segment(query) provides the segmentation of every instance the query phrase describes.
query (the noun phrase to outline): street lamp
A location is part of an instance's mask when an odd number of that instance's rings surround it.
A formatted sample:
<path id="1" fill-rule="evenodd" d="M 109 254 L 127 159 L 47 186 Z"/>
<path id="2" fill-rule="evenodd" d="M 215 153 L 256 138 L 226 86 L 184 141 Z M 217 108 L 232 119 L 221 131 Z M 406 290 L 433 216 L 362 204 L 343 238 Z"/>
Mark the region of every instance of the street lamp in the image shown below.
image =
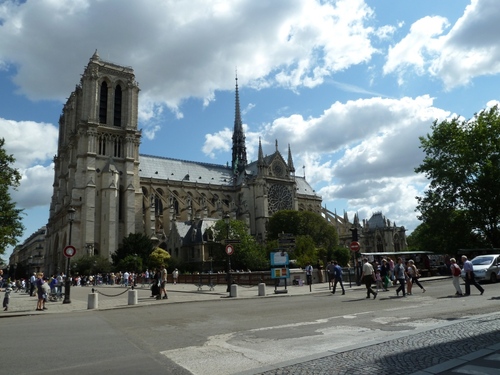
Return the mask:
<path id="1" fill-rule="evenodd" d="M 227 292 L 230 292 L 231 284 L 231 266 L 230 255 L 227 255 L 228 259 L 228 264 L 227 277 L 226 275 L 227 281 Z M 229 239 L 230 221 L 230 217 L 227 213 L 224 217 L 224 221 L 226 225 L 226 245 Z"/>
<path id="2" fill-rule="evenodd" d="M 70 257 L 68 257 L 67 262 L 67 269 L 65 283 L 65 293 L 64 297 L 63 304 L 67 304 L 71 303 L 70 294 L 70 288 L 71 284 L 70 277 Z M 72 207 L 71 206 L 68 210 L 69 232 L 69 238 L 68 245 L 71 245 L 72 231 L 72 227 L 75 215 L 76 210 Z"/>

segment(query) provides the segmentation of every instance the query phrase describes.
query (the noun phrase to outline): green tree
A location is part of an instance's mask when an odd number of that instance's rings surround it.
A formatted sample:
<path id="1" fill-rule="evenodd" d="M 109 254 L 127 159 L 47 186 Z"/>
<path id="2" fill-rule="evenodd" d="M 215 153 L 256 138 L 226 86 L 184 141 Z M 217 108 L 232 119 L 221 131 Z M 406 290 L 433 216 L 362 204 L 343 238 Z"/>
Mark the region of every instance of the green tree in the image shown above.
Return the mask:
<path id="1" fill-rule="evenodd" d="M 148 263 L 150 268 L 154 269 L 155 268 L 161 268 L 159 267 L 163 265 L 168 268 L 168 264 L 171 257 L 169 253 L 165 250 L 161 248 L 157 247 L 149 256 Z"/>
<path id="2" fill-rule="evenodd" d="M 268 240 L 278 240 L 280 233 L 288 233 L 294 235 L 296 240 L 296 245 L 294 250 L 290 251 L 292 259 L 296 259 L 298 264 L 302 266 L 309 262 L 315 264 L 318 259 L 330 258 L 333 254 L 338 244 L 338 236 L 335 228 L 329 224 L 321 215 L 312 212 L 306 211 L 283 210 L 274 214 L 270 219 L 268 225 Z"/>
<path id="3" fill-rule="evenodd" d="M 459 249 L 470 248 L 482 248 L 488 246 L 484 238 L 475 232 L 471 231 L 471 227 L 467 220 L 467 215 L 461 211 L 441 211 L 429 216 L 428 220 L 420 224 L 407 238 L 408 246 L 409 250 L 424 251 L 432 251 L 437 253 L 457 255 Z"/>
<path id="4" fill-rule="evenodd" d="M 472 236 L 484 237 L 491 247 L 500 247 L 500 192 L 498 188 L 500 181 L 500 119 L 498 107 L 497 106 L 481 112 L 468 121 L 457 118 L 440 122 L 435 121 L 432 126 L 432 133 L 420 138 L 421 146 L 425 154 L 422 164 L 415 169 L 415 173 L 423 173 L 431 181 L 423 197 L 417 197 L 418 203 L 417 209 L 421 214 L 420 219 L 429 226 L 439 224 L 439 219 L 459 212 L 459 223 L 467 228 L 460 228 Z M 451 224 L 457 223 L 454 217 L 445 221 Z M 447 238 L 454 234 L 443 232 Z"/>
<path id="5" fill-rule="evenodd" d="M 17 208 L 10 195 L 9 188 L 15 189 L 20 185 L 21 176 L 17 169 L 11 167 L 16 160 L 12 155 L 8 155 L 4 147 L 5 142 L 4 138 L 0 138 L 0 254 L 4 254 L 7 246 L 14 246 L 18 243 L 17 238 L 22 235 L 24 228 L 22 224 L 21 217 L 22 210 Z"/>
<path id="6" fill-rule="evenodd" d="M 87 255 L 80 258 L 76 261 L 72 263 L 73 273 L 77 273 L 81 275 L 88 275 L 100 273 L 106 273 L 111 271 L 112 266 L 108 259 L 98 256 L 89 256 Z"/>
<path id="7" fill-rule="evenodd" d="M 155 248 L 153 241 L 147 236 L 141 233 L 131 233 L 126 237 L 124 238 L 121 245 L 114 255 L 112 255 L 113 264 L 117 265 L 123 260 L 128 257 L 132 257 L 135 258 L 136 256 L 140 258 L 143 265 L 149 262 L 149 257 Z"/>
<path id="8" fill-rule="evenodd" d="M 215 241 L 221 242 L 218 251 L 216 246 L 213 253 L 214 262 L 224 263 L 227 259 L 227 255 L 225 252 L 225 246 L 222 245 L 223 240 L 228 239 L 238 240 L 241 242 L 235 245 L 235 250 L 231 258 L 231 268 L 236 269 L 241 269 L 260 270 L 269 268 L 269 259 L 266 255 L 266 251 L 264 247 L 258 244 L 252 236 L 248 234 L 246 226 L 244 222 L 237 220 L 230 220 L 228 226 L 224 220 L 218 220 L 214 227 Z"/>

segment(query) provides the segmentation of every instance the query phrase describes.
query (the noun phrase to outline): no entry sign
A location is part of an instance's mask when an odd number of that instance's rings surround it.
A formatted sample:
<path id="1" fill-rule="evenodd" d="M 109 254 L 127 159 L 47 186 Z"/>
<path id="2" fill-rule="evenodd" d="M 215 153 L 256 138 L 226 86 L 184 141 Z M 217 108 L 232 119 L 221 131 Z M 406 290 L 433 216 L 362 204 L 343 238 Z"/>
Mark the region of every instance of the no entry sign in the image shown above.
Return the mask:
<path id="1" fill-rule="evenodd" d="M 233 245 L 229 244 L 225 246 L 225 253 L 226 251 L 227 255 L 232 255 L 234 253 L 234 249 Z"/>
<path id="2" fill-rule="evenodd" d="M 76 253 L 76 248 L 74 246 L 70 245 L 69 245 L 65 247 L 63 251 L 65 257 L 69 258 L 73 257 Z"/>
<path id="3" fill-rule="evenodd" d="M 360 243 L 356 241 L 354 241 L 350 243 L 350 248 L 351 250 L 356 252 L 360 250 Z"/>

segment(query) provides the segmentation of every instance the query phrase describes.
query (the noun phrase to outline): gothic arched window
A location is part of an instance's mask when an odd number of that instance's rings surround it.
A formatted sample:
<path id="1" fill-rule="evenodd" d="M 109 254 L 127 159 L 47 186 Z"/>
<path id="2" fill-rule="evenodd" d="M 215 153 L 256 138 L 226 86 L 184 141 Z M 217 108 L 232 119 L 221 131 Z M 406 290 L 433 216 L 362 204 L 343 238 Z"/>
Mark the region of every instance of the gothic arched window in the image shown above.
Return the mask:
<path id="1" fill-rule="evenodd" d="M 161 197 L 163 195 L 163 191 L 162 190 L 158 190 L 158 194 L 155 194 L 155 216 L 161 216 L 163 212 L 163 203 Z"/>
<path id="2" fill-rule="evenodd" d="M 382 252 L 384 251 L 384 247 L 382 238 L 379 236 L 377 236 L 376 243 L 377 248 L 377 252 Z"/>
<path id="3" fill-rule="evenodd" d="M 121 126 L 121 122 L 122 104 L 122 90 L 120 86 L 119 85 L 115 88 L 114 107 L 114 126 Z"/>
<path id="4" fill-rule="evenodd" d="M 107 124 L 107 115 L 108 93 L 108 86 L 106 82 L 102 82 L 100 92 L 99 113 L 99 122 L 103 124 Z"/>

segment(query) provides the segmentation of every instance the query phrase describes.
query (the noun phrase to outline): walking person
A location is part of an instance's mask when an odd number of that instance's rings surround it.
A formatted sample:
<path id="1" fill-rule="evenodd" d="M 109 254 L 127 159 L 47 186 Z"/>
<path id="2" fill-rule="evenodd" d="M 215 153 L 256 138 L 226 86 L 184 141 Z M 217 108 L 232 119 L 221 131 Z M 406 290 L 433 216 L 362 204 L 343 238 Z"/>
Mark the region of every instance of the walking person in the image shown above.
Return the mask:
<path id="1" fill-rule="evenodd" d="M 168 299 L 166 288 L 167 281 L 168 275 L 167 270 L 164 265 L 162 265 L 161 274 L 160 297 L 163 292 L 163 299 Z"/>
<path id="2" fill-rule="evenodd" d="M 10 300 L 10 294 L 12 291 L 11 284 L 9 283 L 5 289 L 5 293 L 3 301 L 3 305 L 4 311 L 8 311 L 8 308 Z"/>
<path id="3" fill-rule="evenodd" d="M 478 283 L 475 279 L 475 276 L 473 270 L 473 266 L 471 261 L 467 259 L 467 256 L 463 255 L 462 254 L 463 269 L 465 272 L 465 296 L 469 296 L 470 294 L 470 286 L 471 284 L 475 286 L 480 292 L 482 296 L 484 292 L 484 288 L 480 285 Z"/>
<path id="4" fill-rule="evenodd" d="M 329 289 L 332 288 L 335 280 L 334 273 L 334 265 L 333 261 L 329 261 L 326 268 L 329 286 Z"/>
<path id="5" fill-rule="evenodd" d="M 420 276 L 419 270 L 417 268 L 413 260 L 409 260 L 408 263 L 408 272 L 410 279 L 411 285 L 416 284 L 422 291 L 425 294 L 426 290 L 421 284 L 418 279 Z"/>
<path id="6" fill-rule="evenodd" d="M 375 279 L 375 274 L 373 266 L 369 263 L 367 258 L 364 258 L 363 261 L 364 263 L 362 269 L 362 273 L 361 278 L 363 283 L 365 284 L 367 292 L 367 297 L 365 298 L 369 299 L 371 294 L 373 294 L 373 299 L 376 299 L 378 293 L 374 291 L 371 286 L 373 282 Z"/>
<path id="7" fill-rule="evenodd" d="M 155 269 L 151 271 L 150 275 L 152 280 L 151 287 L 151 297 L 156 297 L 154 298 L 158 300 L 161 299 L 161 293 L 160 289 L 161 285 L 161 274 L 159 270 Z"/>
<path id="8" fill-rule="evenodd" d="M 400 285 L 396 291 L 397 296 L 399 296 L 399 292 L 403 291 L 402 292 L 402 297 L 406 297 L 405 285 L 406 283 L 406 272 L 404 264 L 403 266 L 403 261 L 401 257 L 400 257 L 396 260 L 398 261 L 394 268 L 394 275 L 395 279 Z"/>
<path id="9" fill-rule="evenodd" d="M 179 272 L 177 268 L 175 268 L 172 274 L 173 280 L 173 284 L 176 285 L 178 280 Z"/>
<path id="10" fill-rule="evenodd" d="M 453 287 L 454 285 L 456 291 L 455 295 L 458 296 L 463 296 L 463 295 L 460 284 L 461 269 L 459 265 L 457 263 L 455 258 L 450 258 L 451 266 L 450 264 L 450 269 L 452 274 L 453 282 Z"/>
<path id="11" fill-rule="evenodd" d="M 342 290 L 342 295 L 345 295 L 345 290 L 343 285 L 342 276 L 343 278 L 342 272 L 342 268 L 339 266 L 337 261 L 333 261 L 333 274 L 334 282 L 333 287 L 332 294 L 335 294 L 337 283 L 339 283 Z"/>
<path id="12" fill-rule="evenodd" d="M 380 268 L 380 275 L 382 279 L 383 285 L 383 291 L 388 291 L 388 287 L 390 282 L 391 282 L 390 277 L 391 272 L 390 267 L 386 259 L 383 259 Z"/>

